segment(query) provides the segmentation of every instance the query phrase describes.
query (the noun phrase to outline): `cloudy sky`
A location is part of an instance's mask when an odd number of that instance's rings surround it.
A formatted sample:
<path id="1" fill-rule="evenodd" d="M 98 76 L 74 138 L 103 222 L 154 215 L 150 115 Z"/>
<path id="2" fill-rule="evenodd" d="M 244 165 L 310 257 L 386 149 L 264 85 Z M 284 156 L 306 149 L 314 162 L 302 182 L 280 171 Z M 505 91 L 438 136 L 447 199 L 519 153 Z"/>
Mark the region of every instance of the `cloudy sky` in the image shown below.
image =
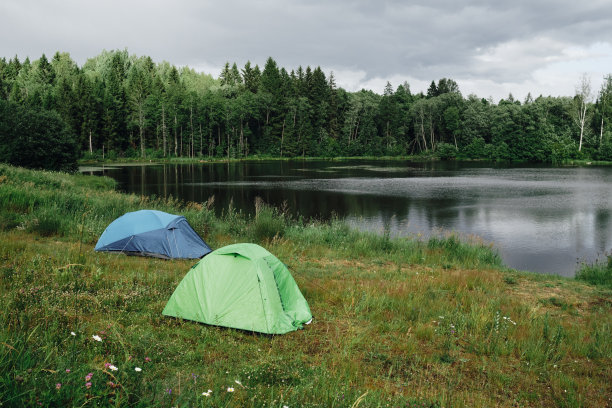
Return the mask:
<path id="1" fill-rule="evenodd" d="M 155 62 L 167 61 L 178 66 L 186 65 L 217 77 L 226 61 L 236 62 L 240 68 L 249 60 L 263 67 L 269 55 L 289 71 L 300 66 L 320 66 L 327 75 L 333 71 L 337 84 L 351 92 L 365 87 L 381 94 L 387 81 L 395 87 L 407 80 L 413 92 L 425 91 L 430 82 L 444 77 L 455 79 L 464 95 L 473 94 L 498 100 L 512 92 L 515 98 L 522 99 L 530 92 L 534 95 L 573 95 L 581 75 L 587 73 L 595 92 L 599 89 L 603 76 L 612 73 L 612 0 L 473 0 L 381 1 L 359 0 L 179 0 L 169 1 L 95 0 L 0 0 L 0 57 L 39 58 L 44 52 L 49 58 L 57 51 L 68 52 L 79 65 L 104 50 L 127 49 L 131 54 L 151 56 Z"/>

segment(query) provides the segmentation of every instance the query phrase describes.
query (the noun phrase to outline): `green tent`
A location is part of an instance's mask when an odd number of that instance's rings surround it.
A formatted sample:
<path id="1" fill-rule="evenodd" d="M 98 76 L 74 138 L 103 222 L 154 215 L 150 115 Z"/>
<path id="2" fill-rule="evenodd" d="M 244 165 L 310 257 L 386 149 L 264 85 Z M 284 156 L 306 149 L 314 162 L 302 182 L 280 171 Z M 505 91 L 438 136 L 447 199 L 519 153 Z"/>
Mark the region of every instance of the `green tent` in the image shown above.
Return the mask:
<path id="1" fill-rule="evenodd" d="M 271 334 L 281 334 L 296 330 L 312 319 L 311 310 L 286 266 L 267 250 L 255 244 L 242 243 L 230 245 L 211 252 L 191 268 L 175 290 L 163 311 L 164 315 L 197 321 L 203 323 Z"/>

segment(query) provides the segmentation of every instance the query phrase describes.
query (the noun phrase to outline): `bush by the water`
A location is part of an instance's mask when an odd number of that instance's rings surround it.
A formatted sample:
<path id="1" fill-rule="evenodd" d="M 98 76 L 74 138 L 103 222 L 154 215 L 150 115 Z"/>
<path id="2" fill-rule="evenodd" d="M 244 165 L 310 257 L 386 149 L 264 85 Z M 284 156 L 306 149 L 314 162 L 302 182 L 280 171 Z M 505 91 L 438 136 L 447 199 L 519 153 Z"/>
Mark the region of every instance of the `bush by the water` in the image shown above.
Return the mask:
<path id="1" fill-rule="evenodd" d="M 75 170 L 78 156 L 77 145 L 65 122 L 57 112 L 24 106 L 0 99 L 0 162 L 36 169 L 71 171 Z"/>
<path id="2" fill-rule="evenodd" d="M 596 285 L 606 286 L 607 287 L 612 288 L 612 255 L 607 255 L 605 260 L 599 261 L 592 264 L 586 264 L 582 265 L 576 274 L 576 279 L 581 280 Z"/>
<path id="3" fill-rule="evenodd" d="M 458 155 L 458 150 L 454 145 L 447 143 L 442 142 L 440 143 L 439 143 L 436 149 L 436 154 L 440 159 L 445 160 L 455 159 Z"/>

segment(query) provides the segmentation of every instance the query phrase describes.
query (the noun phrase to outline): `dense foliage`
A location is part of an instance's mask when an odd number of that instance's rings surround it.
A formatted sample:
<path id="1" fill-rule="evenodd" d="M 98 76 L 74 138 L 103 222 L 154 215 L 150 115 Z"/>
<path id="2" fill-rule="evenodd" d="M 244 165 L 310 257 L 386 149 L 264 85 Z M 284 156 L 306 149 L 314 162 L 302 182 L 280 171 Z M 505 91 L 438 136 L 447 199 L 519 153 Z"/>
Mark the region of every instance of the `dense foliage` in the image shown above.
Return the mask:
<path id="1" fill-rule="evenodd" d="M 59 170 L 70 171 L 75 169 L 78 156 L 77 146 L 73 136 L 63 120 L 55 111 L 36 108 L 30 108 L 6 101 L 0 100 L 0 161 L 15 165 L 38 169 Z"/>
<path id="2" fill-rule="evenodd" d="M 326 76 L 320 68 L 300 67 L 289 72 L 269 57 L 263 69 L 248 63 L 241 69 L 227 62 L 218 79 L 185 67 L 178 68 L 166 62 L 154 63 L 150 57 L 131 56 L 125 51 L 103 51 L 80 67 L 65 53 L 56 53 L 50 62 L 44 54 L 37 61 L 0 58 L 0 98 L 26 107 L 56 111 L 66 123 L 70 132 L 76 136 L 82 156 L 95 158 L 136 157 L 220 157 L 237 158 L 253 155 L 289 157 L 302 156 L 363 156 L 426 154 L 446 159 L 473 158 L 554 162 L 574 158 L 612 160 L 612 76 L 608 76 L 593 103 L 588 80 L 574 97 L 528 97 L 521 103 L 510 96 L 497 103 L 471 95 L 463 97 L 455 80 L 444 78 L 431 84 L 426 93 L 412 94 L 407 82 L 395 88 L 388 83 L 381 95 L 371 91 L 348 92 L 336 86 L 333 73 Z M 32 148 L 23 140 L 19 146 L 25 151 Z"/>

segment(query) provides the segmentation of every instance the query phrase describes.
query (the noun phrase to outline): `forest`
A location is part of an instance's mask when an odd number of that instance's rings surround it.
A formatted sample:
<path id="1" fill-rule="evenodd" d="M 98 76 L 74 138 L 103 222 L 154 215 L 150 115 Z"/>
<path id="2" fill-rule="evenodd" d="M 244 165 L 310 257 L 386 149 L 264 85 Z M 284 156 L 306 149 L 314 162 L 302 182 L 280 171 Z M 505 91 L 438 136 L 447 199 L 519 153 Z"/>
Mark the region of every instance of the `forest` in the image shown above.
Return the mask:
<path id="1" fill-rule="evenodd" d="M 388 82 L 381 94 L 368 90 L 349 92 L 337 86 L 333 73 L 325 74 L 320 67 L 298 67 L 287 71 L 270 56 L 262 69 L 248 62 L 242 68 L 228 62 L 222 67 L 218 78 L 167 62 L 156 63 L 150 57 L 130 55 L 127 50 L 104 51 L 80 66 L 66 53 L 57 52 L 50 60 L 43 54 L 38 60 L 0 58 L 0 161 L 28 167 L 69 170 L 75 168 L 78 159 L 105 159 L 134 158 L 155 159 L 175 157 L 196 158 L 294 157 L 389 156 L 421 155 L 443 159 L 479 159 L 559 163 L 569 159 L 612 160 L 612 75 L 606 76 L 600 90 L 591 89 L 590 78 L 577 79 L 575 96 L 528 96 L 522 102 L 511 95 L 497 102 L 474 95 L 463 96 L 456 81 L 448 78 L 432 81 L 426 93 L 412 93 L 408 82 L 395 87 Z"/>

